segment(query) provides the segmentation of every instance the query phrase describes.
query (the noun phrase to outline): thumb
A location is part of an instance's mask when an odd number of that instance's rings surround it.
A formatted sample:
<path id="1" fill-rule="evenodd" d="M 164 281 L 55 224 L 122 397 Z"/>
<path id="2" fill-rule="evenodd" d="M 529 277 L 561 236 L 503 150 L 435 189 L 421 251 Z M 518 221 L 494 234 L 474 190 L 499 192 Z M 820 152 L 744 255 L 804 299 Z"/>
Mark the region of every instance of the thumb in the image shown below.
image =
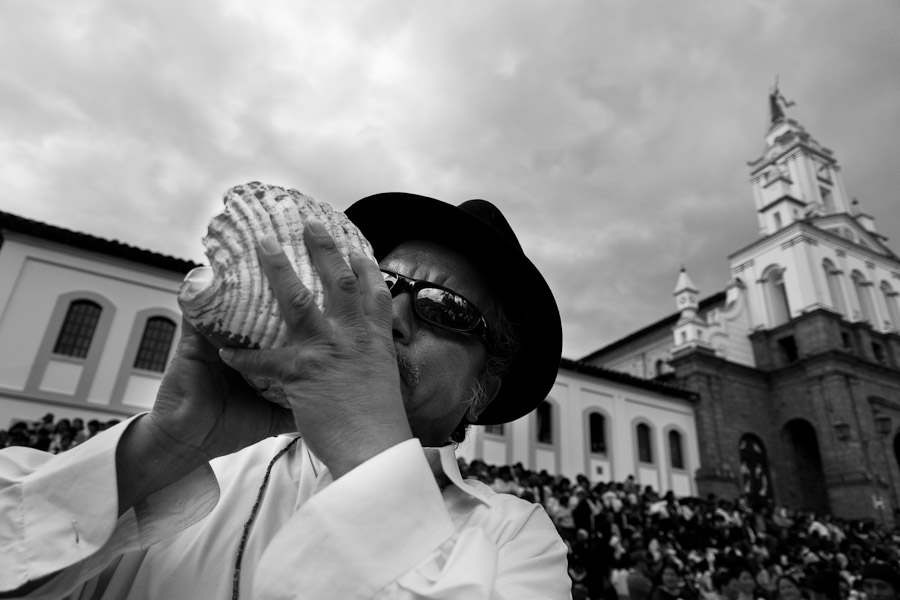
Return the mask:
<path id="1" fill-rule="evenodd" d="M 187 319 L 182 317 L 182 325 L 181 336 L 175 353 L 188 358 L 209 362 L 218 360 L 218 354 L 216 349 Z"/>

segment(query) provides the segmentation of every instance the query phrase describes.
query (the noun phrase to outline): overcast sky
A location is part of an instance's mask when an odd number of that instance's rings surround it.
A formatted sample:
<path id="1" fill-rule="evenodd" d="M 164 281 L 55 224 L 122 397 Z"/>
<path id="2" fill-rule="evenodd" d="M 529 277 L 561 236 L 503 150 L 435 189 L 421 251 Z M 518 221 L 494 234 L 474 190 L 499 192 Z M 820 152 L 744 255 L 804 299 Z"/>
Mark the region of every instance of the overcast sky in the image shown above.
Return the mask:
<path id="1" fill-rule="evenodd" d="M 203 263 L 200 240 L 227 187 L 252 180 L 292 187 L 343 210 L 360 197 L 383 191 L 410 191 L 458 203 L 475 196 L 489 199 L 504 211 L 530 256 L 546 275 L 559 300 L 565 331 L 564 356 L 576 359 L 674 311 L 672 290 L 682 263 L 705 297 L 723 289 L 729 276 L 727 254 L 757 239 L 757 228 L 746 163 L 760 155 L 768 121 L 767 94 L 777 74 L 784 95 L 797 103 L 788 113 L 837 156 L 848 189 L 900 253 L 900 4 L 894 0 L 703 1 L 426 1 L 315 2 L 3 0 L 0 9 L 0 210 Z"/>

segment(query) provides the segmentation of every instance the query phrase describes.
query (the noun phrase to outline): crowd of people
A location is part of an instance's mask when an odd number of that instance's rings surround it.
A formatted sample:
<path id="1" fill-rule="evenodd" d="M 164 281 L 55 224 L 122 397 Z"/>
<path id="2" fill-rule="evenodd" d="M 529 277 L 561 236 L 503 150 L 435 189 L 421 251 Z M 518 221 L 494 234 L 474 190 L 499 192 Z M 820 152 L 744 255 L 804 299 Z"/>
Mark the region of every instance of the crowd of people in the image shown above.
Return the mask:
<path id="1" fill-rule="evenodd" d="M 63 418 L 56 421 L 54 413 L 46 413 L 40 420 L 36 421 L 19 420 L 12 424 L 8 430 L 0 429 L 0 448 L 19 446 L 34 448 L 55 454 L 62 452 L 81 443 L 102 431 L 120 422 L 116 419 L 104 421 L 94 419 L 88 420 L 86 424 L 84 419 L 78 418 L 69 419 Z"/>
<path id="2" fill-rule="evenodd" d="M 476 459 L 470 463 L 459 459 L 462 476 L 479 480 L 498 492 L 509 493 L 543 505 L 569 549 L 568 560 L 574 598 L 601 600 L 855 600 L 862 597 L 862 569 L 868 565 L 883 565 L 895 574 L 900 563 L 900 525 L 889 529 L 883 522 L 847 521 L 825 515 L 777 507 L 770 499 L 677 497 L 670 491 L 661 496 L 650 486 L 640 486 L 631 475 L 625 481 L 592 483 L 583 474 L 574 479 L 528 470 L 522 464 L 493 466 Z M 50 412 L 37 422 L 18 421 L 7 430 L 0 430 L 0 447 L 26 446 L 54 453 L 62 452 L 117 424 L 119 420 L 58 419 Z"/>
<path id="3" fill-rule="evenodd" d="M 892 529 L 879 522 L 847 521 L 806 511 L 789 510 L 763 498 L 677 498 L 670 490 L 662 496 L 650 486 L 640 486 L 631 475 L 623 482 L 592 483 L 581 474 L 575 480 L 526 469 L 521 465 L 491 466 L 477 459 L 468 464 L 460 460 L 464 476 L 482 481 L 496 491 L 511 493 L 543 505 L 569 547 L 569 568 L 575 598 L 614 600 L 852 600 L 863 596 L 861 573 L 864 567 L 876 565 L 895 575 L 900 562 L 900 526 Z"/>

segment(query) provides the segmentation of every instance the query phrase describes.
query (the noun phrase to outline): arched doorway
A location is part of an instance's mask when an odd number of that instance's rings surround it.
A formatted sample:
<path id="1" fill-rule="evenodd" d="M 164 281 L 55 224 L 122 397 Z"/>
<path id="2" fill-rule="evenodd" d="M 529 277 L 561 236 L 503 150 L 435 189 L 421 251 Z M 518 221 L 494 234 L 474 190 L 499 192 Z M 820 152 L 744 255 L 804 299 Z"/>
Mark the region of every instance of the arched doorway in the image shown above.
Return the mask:
<path id="1" fill-rule="evenodd" d="M 786 494 L 785 503 L 792 508 L 820 512 L 830 512 L 828 496 L 816 432 L 812 424 L 803 419 L 792 419 L 782 429 L 781 436 L 782 446 L 785 450 L 784 475 L 781 479 L 785 483 Z"/>

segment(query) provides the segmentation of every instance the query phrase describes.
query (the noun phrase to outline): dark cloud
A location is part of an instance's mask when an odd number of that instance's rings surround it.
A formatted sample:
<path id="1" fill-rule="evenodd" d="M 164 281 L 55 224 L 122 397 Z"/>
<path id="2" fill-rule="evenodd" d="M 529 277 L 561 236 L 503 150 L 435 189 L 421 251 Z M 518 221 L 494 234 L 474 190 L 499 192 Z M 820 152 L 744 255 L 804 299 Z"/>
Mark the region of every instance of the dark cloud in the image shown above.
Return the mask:
<path id="1" fill-rule="evenodd" d="M 777 73 L 784 93 L 798 103 L 790 112 L 839 157 L 848 189 L 895 243 L 900 237 L 898 142 L 900 127 L 899 8 L 886 0 L 860 7 L 833 0 L 784 3 L 542 2 L 439 3 L 404 0 L 345 4 L 272 2 L 264 5 L 202 1 L 192 3 L 80 0 L 0 3 L 0 165 L 0 209 L 195 260 L 203 259 L 199 239 L 227 186 L 253 179 L 293 186 L 343 209 L 358 197 L 385 190 L 409 190 L 457 202 L 475 196 L 499 203 L 558 294 L 566 331 L 566 356 L 579 357 L 673 311 L 671 292 L 681 263 L 706 296 L 723 289 L 728 277 L 727 254 L 756 239 L 756 221 L 745 163 L 759 156 L 768 119 L 766 96 Z"/>

